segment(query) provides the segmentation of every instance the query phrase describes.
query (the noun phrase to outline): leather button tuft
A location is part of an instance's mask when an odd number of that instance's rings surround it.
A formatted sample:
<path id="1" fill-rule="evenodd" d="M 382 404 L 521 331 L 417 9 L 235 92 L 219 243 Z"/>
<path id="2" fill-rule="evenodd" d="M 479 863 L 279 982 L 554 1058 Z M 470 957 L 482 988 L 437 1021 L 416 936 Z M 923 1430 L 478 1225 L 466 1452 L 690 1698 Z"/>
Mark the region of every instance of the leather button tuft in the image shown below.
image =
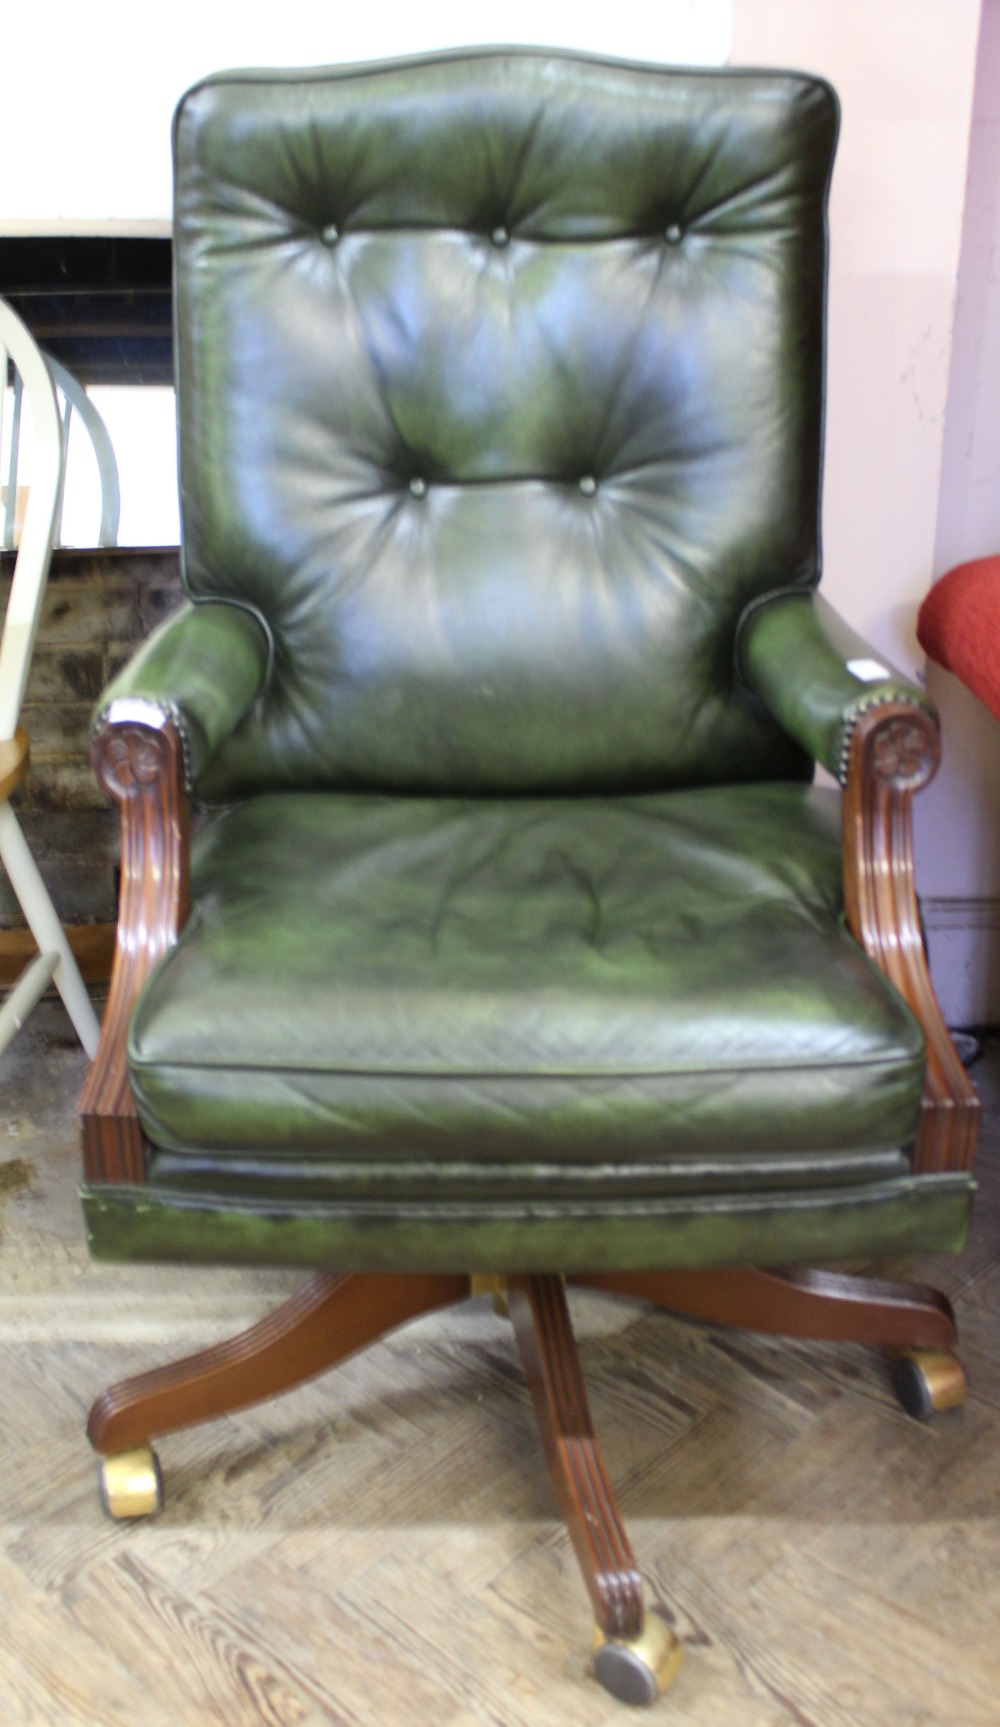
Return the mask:
<path id="1" fill-rule="evenodd" d="M 580 478 L 578 483 L 580 492 L 585 496 L 590 497 L 594 496 L 598 489 L 596 480 L 593 476 L 585 475 Z"/>
<path id="2" fill-rule="evenodd" d="M 328 246 L 332 246 L 336 245 L 340 237 L 340 231 L 337 224 L 333 223 L 325 226 L 321 232 L 321 238 L 323 243 Z"/>
<path id="3" fill-rule="evenodd" d="M 493 244 L 498 247 L 503 247 L 508 244 L 510 236 L 507 228 L 502 224 L 495 227 L 492 233 L 491 239 Z"/>
<path id="4" fill-rule="evenodd" d="M 670 223 L 665 230 L 665 237 L 668 243 L 672 245 L 679 244 L 683 237 L 683 232 L 681 226 L 676 223 Z"/>
<path id="5" fill-rule="evenodd" d="M 421 477 L 415 476 L 409 480 L 409 491 L 413 497 L 419 499 L 425 497 L 427 490 L 427 486 L 426 481 Z"/>

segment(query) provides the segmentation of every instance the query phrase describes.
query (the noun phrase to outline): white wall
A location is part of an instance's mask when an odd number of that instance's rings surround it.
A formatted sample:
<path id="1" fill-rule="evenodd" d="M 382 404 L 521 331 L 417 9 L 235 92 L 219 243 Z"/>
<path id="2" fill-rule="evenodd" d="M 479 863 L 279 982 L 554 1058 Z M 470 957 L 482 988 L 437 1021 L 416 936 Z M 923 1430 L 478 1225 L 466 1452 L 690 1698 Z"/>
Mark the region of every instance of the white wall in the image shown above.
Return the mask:
<path id="1" fill-rule="evenodd" d="M 175 546 L 180 538 L 174 389 L 170 386 L 93 386 L 88 392 L 106 426 L 116 455 L 121 502 L 117 543 L 123 546 Z M 60 541 L 66 546 L 93 547 L 100 518 L 100 480 L 92 448 L 77 416 L 71 417 Z"/>
<path id="2" fill-rule="evenodd" d="M 16 173 L 8 170 L 0 197 L 0 232 L 169 232 L 171 197 L 169 139 L 172 108 L 185 89 L 205 74 L 230 66 L 292 66 L 375 59 L 460 45 L 508 42 L 562 46 L 654 61 L 722 64 L 730 48 L 733 0 L 619 0 L 612 5 L 582 7 L 574 0 L 487 0 L 473 7 L 463 0 L 319 6 L 316 0 L 242 0 L 175 0 L 166 12 L 153 16 L 130 0 L 52 0 L 47 4 L 18 4 L 3 21 L 3 63 L 15 73 L 3 83 L 4 138 L 23 140 Z"/>

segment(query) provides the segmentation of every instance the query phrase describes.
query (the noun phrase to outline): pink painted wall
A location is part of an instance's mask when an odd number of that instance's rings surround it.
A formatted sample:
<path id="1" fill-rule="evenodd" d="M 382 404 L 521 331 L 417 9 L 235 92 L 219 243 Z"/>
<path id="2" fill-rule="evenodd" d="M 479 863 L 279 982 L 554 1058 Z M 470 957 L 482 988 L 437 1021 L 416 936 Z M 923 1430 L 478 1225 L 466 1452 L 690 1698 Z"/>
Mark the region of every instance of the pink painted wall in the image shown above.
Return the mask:
<path id="1" fill-rule="evenodd" d="M 959 257 L 980 0 L 735 0 L 732 63 L 793 66 L 829 77 L 840 95 L 844 115 L 831 201 L 828 393 L 824 521 L 825 592 L 879 648 L 911 673 L 921 661 L 913 630 L 916 609 L 932 578 L 956 276 Z"/>
<path id="2" fill-rule="evenodd" d="M 843 106 L 842 136 L 832 193 L 827 436 L 824 512 L 825 593 L 876 645 L 907 672 L 923 675 L 924 661 L 914 635 L 917 610 L 933 579 L 954 562 L 1000 546 L 1000 286 L 995 265 L 1000 252 L 1000 0 L 735 0 L 732 62 L 799 66 L 830 78 Z M 943 713 L 946 761 L 936 783 L 917 802 L 917 864 L 935 981 L 947 1017 L 955 1024 L 1000 1018 L 1000 852 L 995 811 L 1000 810 L 1000 759 L 995 722 L 947 675 L 929 667 L 928 684 Z M 964 292 L 955 313 L 960 262 Z"/>
<path id="3" fill-rule="evenodd" d="M 959 562 L 1000 552 L 1000 0 L 984 0 L 970 143 L 968 180 L 946 417 L 934 563 L 935 578 Z M 931 955 L 942 996 L 952 1003 L 956 1021 L 1000 1023 L 1000 724 L 952 676 L 930 664 L 926 681 L 942 715 L 944 758 L 940 774 L 918 805 L 918 857 Z"/>

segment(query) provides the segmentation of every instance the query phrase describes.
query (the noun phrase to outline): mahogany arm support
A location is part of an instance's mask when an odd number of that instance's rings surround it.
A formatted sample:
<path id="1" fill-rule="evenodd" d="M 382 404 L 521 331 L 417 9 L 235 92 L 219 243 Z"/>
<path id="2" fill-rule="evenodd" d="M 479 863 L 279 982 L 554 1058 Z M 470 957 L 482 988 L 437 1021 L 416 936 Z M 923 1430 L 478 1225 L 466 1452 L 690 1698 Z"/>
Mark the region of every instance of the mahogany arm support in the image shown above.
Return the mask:
<path id="1" fill-rule="evenodd" d="M 941 755 L 937 717 L 923 708 L 896 701 L 869 710 L 858 718 L 849 740 L 847 776 L 841 806 L 842 848 L 846 922 L 853 935 L 903 996 L 921 1025 L 926 1040 L 927 1068 L 913 1167 L 919 1171 L 970 1170 L 975 1160 L 979 1102 L 947 1030 L 930 980 L 914 882 L 912 831 L 912 795 L 932 778 Z"/>
<path id="2" fill-rule="evenodd" d="M 132 1009 L 140 990 L 157 961 L 175 942 L 188 913 L 189 804 L 184 785 L 181 739 L 174 720 L 152 706 L 134 701 L 113 708 L 94 736 L 93 759 L 98 781 L 119 802 L 121 813 L 121 874 L 117 938 L 108 996 L 97 1053 L 88 1074 L 80 1101 L 84 1182 L 140 1183 L 146 1179 L 146 1150 L 127 1074 L 126 1041 Z"/>
<path id="3" fill-rule="evenodd" d="M 742 678 L 783 727 L 841 782 L 842 851 L 846 921 L 851 933 L 905 999 L 921 1025 L 926 1042 L 927 1072 L 913 1167 L 920 1171 L 968 1170 L 974 1162 L 979 1103 L 946 1029 L 928 972 L 913 875 L 912 798 L 933 777 L 940 759 L 939 725 L 934 709 L 922 691 L 888 666 L 817 594 L 799 591 L 771 595 L 749 608 L 741 621 L 736 658 Z"/>
<path id="4" fill-rule="evenodd" d="M 142 1183 L 146 1176 L 146 1148 L 128 1080 L 125 1041 L 134 1004 L 150 972 L 177 939 L 189 910 L 190 787 L 265 686 L 269 648 L 262 628 L 251 614 L 223 605 L 187 606 L 161 627 L 109 689 L 98 710 L 92 753 L 97 779 L 121 809 L 121 881 L 117 941 L 100 1042 L 80 1099 L 84 1179 L 88 1182 Z"/>

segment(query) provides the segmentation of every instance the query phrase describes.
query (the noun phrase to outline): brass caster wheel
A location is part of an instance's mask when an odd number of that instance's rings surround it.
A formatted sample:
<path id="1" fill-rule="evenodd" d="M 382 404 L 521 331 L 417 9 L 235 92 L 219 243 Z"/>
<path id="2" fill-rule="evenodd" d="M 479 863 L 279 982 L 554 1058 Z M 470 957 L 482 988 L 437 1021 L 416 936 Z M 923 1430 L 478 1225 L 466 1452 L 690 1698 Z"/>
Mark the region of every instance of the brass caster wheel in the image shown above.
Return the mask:
<path id="1" fill-rule="evenodd" d="M 153 1449 L 148 1445 L 102 1458 L 99 1464 L 99 1482 L 101 1498 L 105 1512 L 113 1519 L 131 1519 L 160 1513 L 163 1505 L 163 1487 L 159 1462 Z"/>
<path id="2" fill-rule="evenodd" d="M 914 1349 L 905 1351 L 896 1361 L 893 1373 L 893 1384 L 898 1399 L 908 1414 L 920 1420 L 927 1420 L 937 1412 L 958 1406 L 966 1400 L 967 1388 L 964 1370 L 956 1357 L 946 1350 Z"/>
<path id="3" fill-rule="evenodd" d="M 683 1646 L 656 1612 L 646 1612 L 642 1634 L 630 1643 L 607 1638 L 600 1628 L 595 1626 L 591 1670 L 595 1679 L 618 1701 L 632 1706 L 649 1705 L 674 1682 L 683 1660 Z"/>
<path id="4" fill-rule="evenodd" d="M 502 1318 L 509 1318 L 506 1277 L 498 1274 L 471 1274 L 470 1279 L 470 1293 L 473 1297 L 485 1294 L 490 1294 L 494 1314 Z"/>

